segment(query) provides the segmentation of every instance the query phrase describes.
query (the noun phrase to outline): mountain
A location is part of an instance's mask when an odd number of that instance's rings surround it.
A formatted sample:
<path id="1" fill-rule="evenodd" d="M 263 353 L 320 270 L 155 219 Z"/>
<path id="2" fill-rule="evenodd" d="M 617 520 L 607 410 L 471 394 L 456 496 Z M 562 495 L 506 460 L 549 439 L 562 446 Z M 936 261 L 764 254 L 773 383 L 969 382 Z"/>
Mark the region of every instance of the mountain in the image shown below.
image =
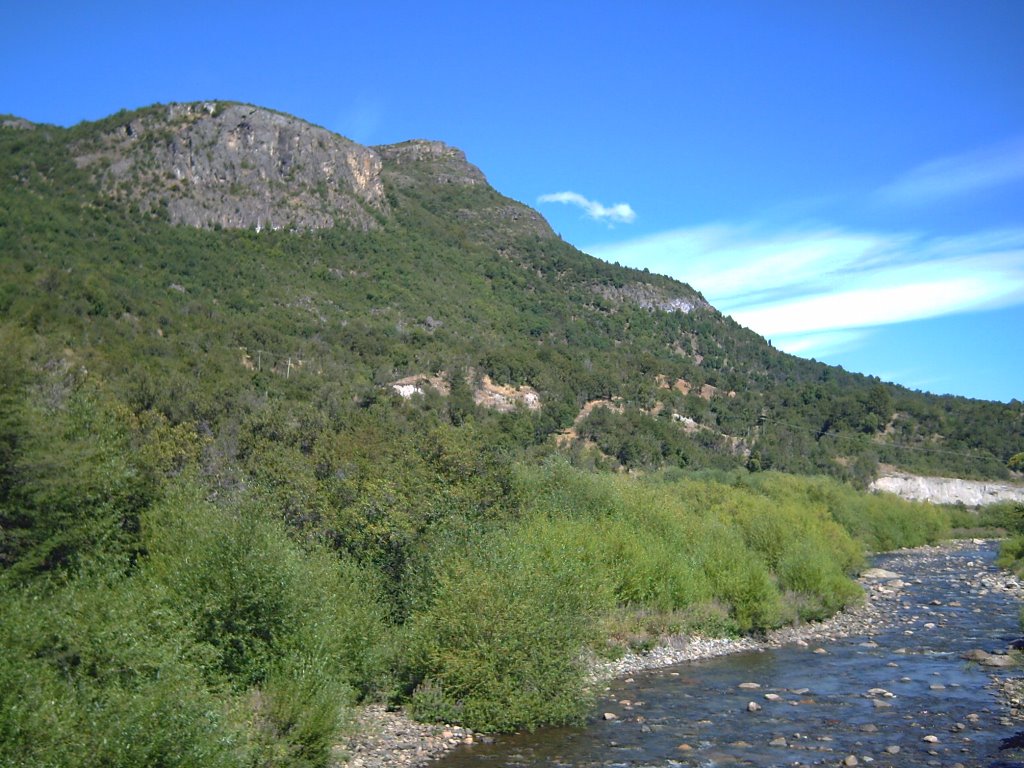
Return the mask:
<path id="1" fill-rule="evenodd" d="M 656 467 L 779 469 L 801 473 L 825 473 L 866 484 L 884 464 L 916 472 L 985 478 L 1009 478 L 1007 463 L 1024 448 L 1024 406 L 929 395 L 785 354 L 714 309 L 694 288 L 673 279 L 598 261 L 559 239 L 538 212 L 497 192 L 459 150 L 431 140 L 367 148 L 300 119 L 251 105 L 205 102 L 153 106 L 65 129 L 10 117 L 0 120 L 0 314 L 6 331 L 24 341 L 34 375 L 66 379 L 85 371 L 136 412 L 156 411 L 173 424 L 196 424 L 234 460 L 230 436 L 264 410 L 342 423 L 360 409 L 384 407 L 415 421 L 429 414 L 482 431 L 511 451 L 566 452 L 578 463 L 640 469 Z"/>
<path id="2" fill-rule="evenodd" d="M 975 515 L 858 491 L 837 479 L 762 471 L 775 468 L 867 484 L 884 464 L 939 474 L 1003 479 L 1022 469 L 1022 406 L 930 396 L 785 354 L 715 310 L 694 288 L 671 279 L 598 261 L 560 240 L 537 212 L 498 193 L 459 150 L 429 140 L 366 148 L 292 117 L 246 105 L 214 102 L 152 107 L 65 129 L 0 116 L 0 734 L 0 765 L 324 766 L 338 764 L 339 724 L 360 722 L 352 707 L 371 701 L 478 733 L 585 722 L 597 694 L 588 660 L 649 648 L 671 635 L 734 636 L 824 618 L 863 596 L 851 579 L 870 552 L 936 542 L 955 525 L 1021 532 L 1023 507 L 1009 503 Z M 1011 561 L 1024 545 L 1015 538 L 1005 548 Z"/>

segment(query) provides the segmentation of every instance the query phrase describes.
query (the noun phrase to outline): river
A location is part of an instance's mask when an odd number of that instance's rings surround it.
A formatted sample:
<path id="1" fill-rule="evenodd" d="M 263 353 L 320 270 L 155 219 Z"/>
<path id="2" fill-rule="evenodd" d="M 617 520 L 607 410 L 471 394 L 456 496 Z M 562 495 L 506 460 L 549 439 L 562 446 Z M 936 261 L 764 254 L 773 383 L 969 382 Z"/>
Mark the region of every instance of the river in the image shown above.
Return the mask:
<path id="1" fill-rule="evenodd" d="M 964 660 L 961 655 L 972 649 L 1001 652 L 1019 638 L 1020 590 L 993 565 L 997 545 L 984 541 L 949 550 L 910 551 L 882 555 L 873 563 L 900 576 L 888 578 L 893 590 L 888 620 L 864 633 L 822 642 L 741 653 L 639 673 L 612 683 L 585 727 L 550 729 L 498 738 L 492 743 L 459 748 L 431 764 L 433 768 L 635 768 L 661 766 L 812 766 L 824 765 L 929 766 L 1004 768 L 1024 765 L 1024 725 L 1012 721 L 992 685 L 992 675 L 1003 671 Z"/>

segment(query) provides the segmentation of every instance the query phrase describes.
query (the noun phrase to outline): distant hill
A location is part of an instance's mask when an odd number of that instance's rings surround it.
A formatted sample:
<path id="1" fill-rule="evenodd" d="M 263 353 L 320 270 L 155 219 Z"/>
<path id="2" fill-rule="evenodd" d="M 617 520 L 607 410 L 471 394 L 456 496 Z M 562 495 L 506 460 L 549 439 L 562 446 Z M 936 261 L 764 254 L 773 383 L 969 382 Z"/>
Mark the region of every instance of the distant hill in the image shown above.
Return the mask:
<path id="1" fill-rule="evenodd" d="M 411 423 L 428 415 L 481 431 L 510 451 L 539 455 L 561 450 L 581 464 L 641 470 L 662 466 L 767 469 L 828 474 L 867 485 L 881 462 L 907 471 L 958 477 L 1008 478 L 1007 461 L 1024 449 L 1024 406 L 929 395 L 780 352 L 709 305 L 696 289 L 669 278 L 598 261 L 559 239 L 538 212 L 497 192 L 459 150 L 431 140 L 368 148 L 288 115 L 234 102 L 157 105 L 66 129 L 8 117 L 0 120 L 0 322 L 24 343 L 33 374 L 50 380 L 92 376 L 136 411 L 156 410 L 171 422 L 199 424 L 227 461 L 239 458 L 230 434 L 270 408 L 289 424 L 332 422 L 338 429 L 367 407 L 389 409 Z"/>

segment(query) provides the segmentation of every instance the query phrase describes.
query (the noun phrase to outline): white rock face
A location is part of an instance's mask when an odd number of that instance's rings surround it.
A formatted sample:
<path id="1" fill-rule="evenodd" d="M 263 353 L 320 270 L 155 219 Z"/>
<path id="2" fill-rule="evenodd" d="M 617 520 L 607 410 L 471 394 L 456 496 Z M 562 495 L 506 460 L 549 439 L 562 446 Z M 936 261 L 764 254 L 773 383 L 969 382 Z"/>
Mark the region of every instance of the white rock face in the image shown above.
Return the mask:
<path id="1" fill-rule="evenodd" d="M 939 504 L 963 504 L 972 508 L 1003 501 L 1024 501 L 1024 487 L 988 481 L 975 481 L 938 477 L 926 477 L 900 474 L 880 477 L 869 486 L 871 491 L 892 493 L 906 499 L 918 501 L 926 501 Z"/>

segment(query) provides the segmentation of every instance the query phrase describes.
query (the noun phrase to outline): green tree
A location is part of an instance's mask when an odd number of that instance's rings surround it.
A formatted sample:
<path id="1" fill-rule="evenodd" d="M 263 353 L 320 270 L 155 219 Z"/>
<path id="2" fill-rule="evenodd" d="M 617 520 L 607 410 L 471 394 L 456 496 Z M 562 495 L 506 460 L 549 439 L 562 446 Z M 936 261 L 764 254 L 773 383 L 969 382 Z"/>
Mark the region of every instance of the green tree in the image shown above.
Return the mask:
<path id="1" fill-rule="evenodd" d="M 1007 462 L 1007 466 L 1011 471 L 1024 472 L 1024 452 L 1020 452 L 1012 456 Z"/>

